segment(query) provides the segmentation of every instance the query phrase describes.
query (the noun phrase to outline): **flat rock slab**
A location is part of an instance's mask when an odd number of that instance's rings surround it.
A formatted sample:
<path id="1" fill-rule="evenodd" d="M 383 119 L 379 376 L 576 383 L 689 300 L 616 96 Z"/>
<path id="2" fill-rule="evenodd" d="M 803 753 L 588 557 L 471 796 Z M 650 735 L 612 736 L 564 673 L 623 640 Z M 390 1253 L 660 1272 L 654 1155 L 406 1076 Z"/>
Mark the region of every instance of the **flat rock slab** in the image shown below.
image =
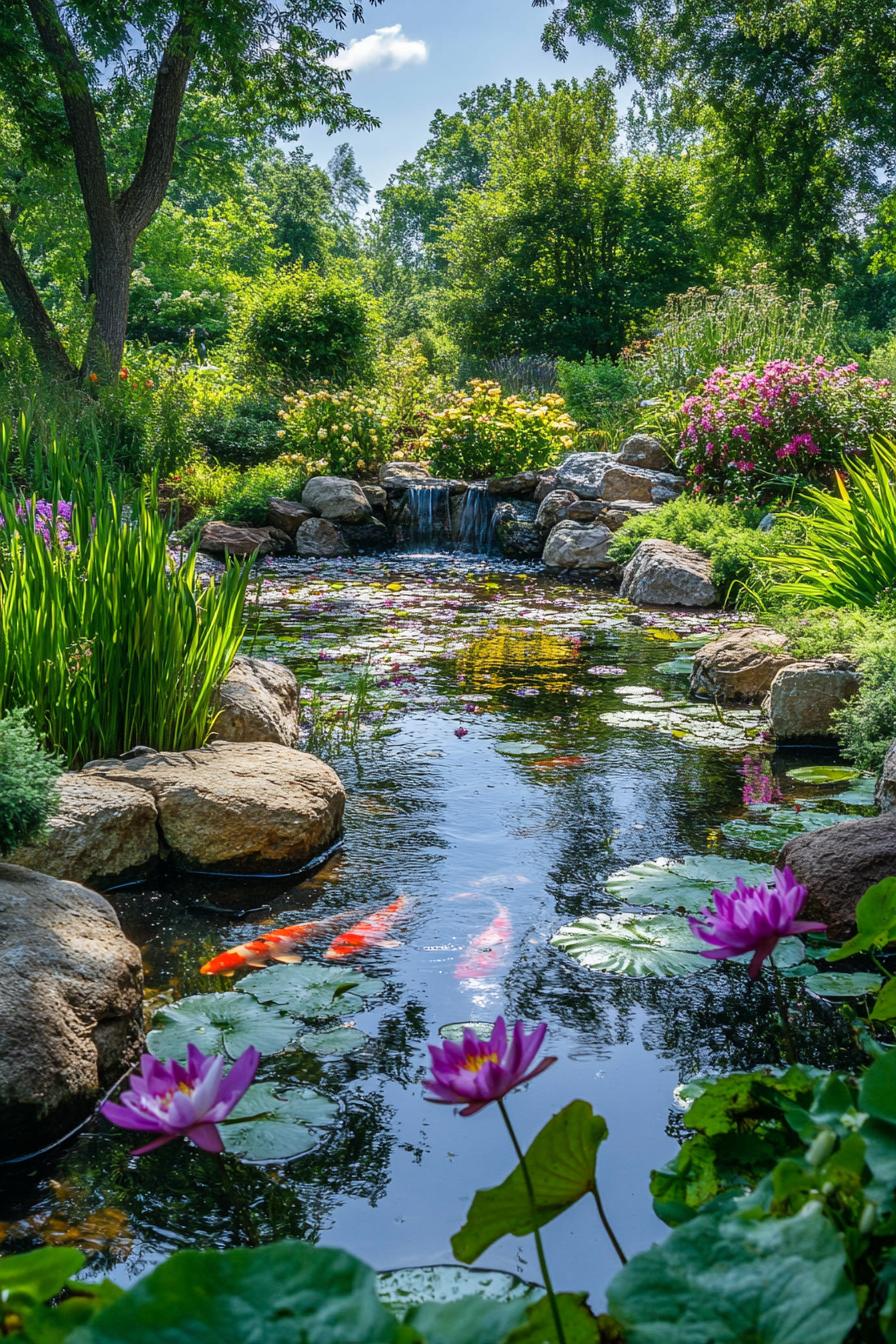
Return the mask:
<path id="1" fill-rule="evenodd" d="M 143 875 L 159 861 L 160 844 L 157 811 L 154 799 L 143 790 L 119 781 L 72 772 L 61 776 L 58 785 L 59 803 L 42 840 L 17 850 L 10 858 L 14 864 L 92 887 L 102 887 L 114 881 Z"/>
<path id="2" fill-rule="evenodd" d="M 292 748 L 297 743 L 299 726 L 299 692 L 295 675 L 284 665 L 268 660 L 237 656 L 228 675 L 216 692 L 215 703 L 218 713 L 214 726 L 215 736 L 230 742 L 272 742 Z"/>
<path id="3" fill-rule="evenodd" d="M 211 521 L 202 528 L 199 545 L 199 549 L 209 554 L 220 554 L 244 557 L 253 555 L 284 554 L 291 549 L 291 537 L 276 527 L 253 527 L 233 525 L 222 521 Z"/>
<path id="4" fill-rule="evenodd" d="M 151 794 L 157 808 L 161 835 L 171 861 L 182 870 L 231 872 L 235 873 L 290 872 L 300 869 L 332 845 L 341 833 L 346 791 L 335 771 L 315 757 L 278 744 L 216 742 L 201 749 L 179 753 L 148 752 L 134 759 L 93 762 L 83 773 L 140 788 Z"/>
<path id="5" fill-rule="evenodd" d="M 670 542 L 657 539 L 649 539 L 641 543 L 624 569 L 621 595 L 638 605 L 695 608 L 709 607 L 718 604 L 718 594 L 712 581 L 710 564 L 706 557 L 686 547 Z"/>
<path id="6" fill-rule="evenodd" d="M 59 1136 L 84 1118 L 101 1094 L 137 1063 L 144 1039 L 142 1007 L 142 969 L 139 949 L 125 938 L 112 907 L 102 896 L 81 886 L 9 864 L 0 864 L 0 1119 L 5 1157 L 30 1151 Z"/>

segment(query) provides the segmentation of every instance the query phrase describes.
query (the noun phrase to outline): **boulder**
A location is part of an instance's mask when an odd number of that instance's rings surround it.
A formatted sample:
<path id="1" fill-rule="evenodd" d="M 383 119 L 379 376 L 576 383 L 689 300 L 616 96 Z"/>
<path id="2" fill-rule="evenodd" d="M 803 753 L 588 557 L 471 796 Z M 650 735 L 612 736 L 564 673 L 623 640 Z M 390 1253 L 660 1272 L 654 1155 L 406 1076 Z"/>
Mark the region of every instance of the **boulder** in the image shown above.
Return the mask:
<path id="1" fill-rule="evenodd" d="M 602 500 L 577 500 L 567 510 L 566 517 L 574 521 L 590 523 L 596 521 L 605 522 L 609 508 Z"/>
<path id="2" fill-rule="evenodd" d="M 388 493 L 404 491 L 412 485 L 424 483 L 432 478 L 428 468 L 417 462 L 408 462 L 394 461 L 382 465 L 379 469 L 379 483 Z"/>
<path id="3" fill-rule="evenodd" d="M 101 888 L 116 881 L 144 875 L 159 861 L 159 840 L 157 811 L 153 799 L 143 791 L 125 784 L 72 772 L 62 776 L 58 783 L 58 805 L 48 824 L 44 838 L 14 852 L 10 862 L 55 878 Z"/>
<path id="4" fill-rule="evenodd" d="M 791 663 L 776 673 L 763 706 L 772 734 L 776 740 L 798 742 L 815 739 L 830 739 L 835 735 L 832 720 L 833 713 L 842 708 L 857 694 L 860 687 L 860 676 L 853 663 L 845 655 L 833 654 L 821 659 Z"/>
<path id="5" fill-rule="evenodd" d="M 690 694 L 732 704 L 760 704 L 768 692 L 777 673 L 794 661 L 788 652 L 786 636 L 774 630 L 758 625 L 727 633 L 698 649 L 695 655 L 690 684 Z"/>
<path id="6" fill-rule="evenodd" d="M 250 527 L 219 521 L 210 521 L 204 525 L 200 536 L 199 549 L 209 554 L 242 557 L 254 555 L 284 554 L 291 549 L 291 537 L 277 527 Z"/>
<path id="7" fill-rule="evenodd" d="M 355 524 L 364 522 L 370 517 L 371 507 L 360 485 L 352 479 L 334 476 L 316 476 L 309 480 L 302 493 L 302 504 L 313 513 L 332 522 L 338 523 Z"/>
<path id="8" fill-rule="evenodd" d="M 218 715 L 214 725 L 215 735 L 220 739 L 231 742 L 274 742 L 290 748 L 297 743 L 299 722 L 299 692 L 295 676 L 286 666 L 269 660 L 238 656 L 234 660 L 230 671 L 218 690 L 215 701 Z"/>
<path id="9" fill-rule="evenodd" d="M 312 512 L 299 502 L 280 498 L 270 498 L 268 502 L 267 522 L 272 527 L 278 529 L 293 539 L 299 526 L 313 516 Z"/>
<path id="10" fill-rule="evenodd" d="M 669 456 L 659 440 L 649 435 L 636 433 L 627 438 L 622 444 L 616 461 L 621 465 L 643 468 L 651 471 L 668 472 L 670 465 Z"/>
<path id="11" fill-rule="evenodd" d="M 612 568 L 614 563 L 608 559 L 607 552 L 613 536 L 612 532 L 601 524 L 587 525 L 569 521 L 562 521 L 553 528 L 544 547 L 543 560 L 547 567 L 557 569 L 572 569 L 600 571 Z"/>
<path id="12" fill-rule="evenodd" d="M 316 558 L 325 558 L 347 555 L 350 550 L 346 537 L 339 526 L 329 520 L 321 518 L 311 518 L 298 528 L 295 538 L 295 551 L 298 556 Z"/>
<path id="13" fill-rule="evenodd" d="M 552 469 L 538 473 L 538 478 L 533 495 L 535 502 L 540 503 L 549 494 L 557 488 L 557 471 Z"/>
<path id="14" fill-rule="evenodd" d="M 532 559 L 541 557 L 544 540 L 542 532 L 534 520 L 520 517 L 514 511 L 512 505 L 506 504 L 495 510 L 494 532 L 496 541 L 503 555 L 511 559 Z"/>
<path id="15" fill-rule="evenodd" d="M 791 866 L 798 881 L 807 887 L 808 897 L 803 917 L 826 922 L 830 936 L 837 940 L 847 938 L 855 932 L 855 909 L 859 899 L 869 887 L 884 878 L 896 876 L 896 812 L 886 812 L 882 816 L 844 821 L 826 828 L 800 834 L 786 843 L 778 857 L 777 866 Z"/>
<path id="16" fill-rule="evenodd" d="M 601 496 L 605 501 L 631 500 L 654 504 L 661 504 L 678 496 L 684 488 L 684 478 L 665 472 L 651 471 L 639 467 L 622 465 L 617 463 L 605 469 L 601 483 Z"/>
<path id="17" fill-rule="evenodd" d="M 376 514 L 384 514 L 388 506 L 388 497 L 386 491 L 382 486 L 373 484 L 363 484 L 361 487 L 371 509 Z"/>
<path id="18" fill-rule="evenodd" d="M 387 548 L 391 541 L 391 534 L 385 523 L 371 515 L 364 523 L 352 525 L 344 524 L 341 530 L 353 553 L 367 551 L 379 551 Z"/>
<path id="19" fill-rule="evenodd" d="M 500 478 L 489 478 L 487 484 L 488 492 L 494 495 L 515 498 L 532 498 L 539 481 L 539 473 L 535 471 L 523 471 L 512 476 Z"/>
<path id="20" fill-rule="evenodd" d="M 602 497 L 604 473 L 617 461 L 616 455 L 608 452 L 578 452 L 569 455 L 557 469 L 556 484 L 557 488 L 572 491 L 582 498 L 597 499 Z"/>
<path id="21" fill-rule="evenodd" d="M 718 593 L 712 581 L 709 561 L 697 552 L 678 544 L 658 539 L 648 539 L 641 543 L 624 569 L 621 594 L 637 605 L 683 607 L 689 608 L 714 606 L 718 601 Z"/>
<path id="22" fill-rule="evenodd" d="M 882 811 L 888 811 L 896 808 L 896 741 L 890 747 L 885 758 L 880 776 L 877 783 L 875 798 L 877 805 Z"/>
<path id="23" fill-rule="evenodd" d="M 113 909 L 102 896 L 79 885 L 4 863 L 0 867 L 0 1119 L 5 1157 L 28 1152 L 59 1136 L 85 1118 L 100 1096 L 137 1063 L 144 1041 L 140 950 L 124 937 Z"/>
<path id="24" fill-rule="evenodd" d="M 602 521 L 614 531 L 618 530 L 622 525 L 632 517 L 652 511 L 658 506 L 641 501 L 619 500 L 605 506 L 601 515 Z M 575 510 L 569 516 L 575 516 Z"/>
<path id="25" fill-rule="evenodd" d="M 130 760 L 114 759 L 89 764 L 83 773 L 144 789 L 155 800 L 161 837 L 173 863 L 181 869 L 241 873 L 292 872 L 303 867 L 333 844 L 341 832 L 346 790 L 333 770 L 315 757 L 278 744 L 215 742 L 201 749 L 178 753 L 145 752 Z"/>
<path id="26" fill-rule="evenodd" d="M 577 495 L 568 490 L 555 489 L 545 496 L 540 502 L 535 519 L 537 525 L 543 532 L 548 533 L 560 522 L 567 518 L 569 510 L 580 502 Z"/>

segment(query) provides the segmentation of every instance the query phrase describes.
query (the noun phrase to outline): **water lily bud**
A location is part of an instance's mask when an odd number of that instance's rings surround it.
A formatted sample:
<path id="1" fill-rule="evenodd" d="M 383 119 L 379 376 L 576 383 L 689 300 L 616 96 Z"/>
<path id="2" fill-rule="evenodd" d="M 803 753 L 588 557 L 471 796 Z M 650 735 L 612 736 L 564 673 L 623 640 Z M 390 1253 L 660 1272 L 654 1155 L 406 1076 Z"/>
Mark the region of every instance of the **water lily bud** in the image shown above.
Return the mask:
<path id="1" fill-rule="evenodd" d="M 858 1229 L 861 1235 L 866 1236 L 870 1234 L 874 1228 L 877 1221 L 877 1207 L 875 1203 L 871 1201 L 866 1201 L 859 1222 Z"/>
<path id="2" fill-rule="evenodd" d="M 826 1128 L 819 1132 L 806 1153 L 806 1160 L 812 1167 L 818 1167 L 828 1158 L 835 1148 L 837 1140 L 833 1130 Z"/>

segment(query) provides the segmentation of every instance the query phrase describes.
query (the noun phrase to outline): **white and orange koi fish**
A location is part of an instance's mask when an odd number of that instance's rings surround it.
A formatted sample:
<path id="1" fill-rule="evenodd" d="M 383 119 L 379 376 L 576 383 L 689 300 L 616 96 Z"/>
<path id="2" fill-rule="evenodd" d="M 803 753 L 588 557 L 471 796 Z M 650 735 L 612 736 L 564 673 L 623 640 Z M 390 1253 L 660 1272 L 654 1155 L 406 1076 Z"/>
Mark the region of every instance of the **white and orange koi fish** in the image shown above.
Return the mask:
<path id="1" fill-rule="evenodd" d="M 506 959 L 512 934 L 512 924 L 509 912 L 505 906 L 499 904 L 494 917 L 488 926 L 472 937 L 454 971 L 455 977 L 460 980 L 473 980 L 486 978 L 494 973 Z"/>
<path id="2" fill-rule="evenodd" d="M 352 956 L 372 948 L 392 945 L 387 938 L 392 925 L 401 917 L 409 903 L 407 896 L 400 896 L 394 901 L 362 920 L 336 937 L 324 955 L 326 959 L 335 960 Z"/>

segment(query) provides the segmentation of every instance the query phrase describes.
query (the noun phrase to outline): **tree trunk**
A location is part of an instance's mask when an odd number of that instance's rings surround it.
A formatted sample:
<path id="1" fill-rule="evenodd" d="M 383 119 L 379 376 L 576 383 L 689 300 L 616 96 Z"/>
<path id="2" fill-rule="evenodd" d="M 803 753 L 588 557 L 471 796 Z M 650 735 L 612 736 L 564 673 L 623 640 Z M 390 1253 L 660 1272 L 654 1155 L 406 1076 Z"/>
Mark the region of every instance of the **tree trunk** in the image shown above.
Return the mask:
<path id="1" fill-rule="evenodd" d="M 100 248 L 94 247 L 91 258 L 91 288 L 95 297 L 92 322 L 83 357 L 81 372 L 82 378 L 96 372 L 103 380 L 116 376 L 121 366 L 126 336 L 134 242 L 118 230 L 119 236 Z"/>
<path id="2" fill-rule="evenodd" d="M 16 317 L 32 348 L 42 372 L 52 378 L 67 381 L 77 378 L 77 371 L 67 355 L 53 322 L 49 316 L 29 276 L 23 261 L 16 248 L 4 219 L 0 216 L 0 282 Z"/>

